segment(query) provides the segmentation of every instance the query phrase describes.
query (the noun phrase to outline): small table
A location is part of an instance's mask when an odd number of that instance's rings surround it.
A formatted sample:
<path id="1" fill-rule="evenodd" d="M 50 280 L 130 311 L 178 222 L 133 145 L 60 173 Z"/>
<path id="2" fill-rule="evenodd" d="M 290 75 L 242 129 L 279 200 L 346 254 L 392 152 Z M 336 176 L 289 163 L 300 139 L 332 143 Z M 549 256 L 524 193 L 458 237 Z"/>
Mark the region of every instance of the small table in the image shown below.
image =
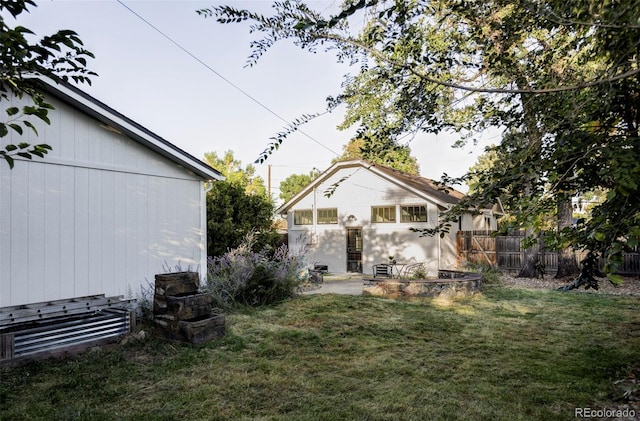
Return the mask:
<path id="1" fill-rule="evenodd" d="M 391 271 L 392 277 L 399 278 L 400 278 L 402 271 L 407 264 L 403 263 L 399 263 L 395 262 L 397 263 L 392 263 L 388 265 L 392 267 Z"/>

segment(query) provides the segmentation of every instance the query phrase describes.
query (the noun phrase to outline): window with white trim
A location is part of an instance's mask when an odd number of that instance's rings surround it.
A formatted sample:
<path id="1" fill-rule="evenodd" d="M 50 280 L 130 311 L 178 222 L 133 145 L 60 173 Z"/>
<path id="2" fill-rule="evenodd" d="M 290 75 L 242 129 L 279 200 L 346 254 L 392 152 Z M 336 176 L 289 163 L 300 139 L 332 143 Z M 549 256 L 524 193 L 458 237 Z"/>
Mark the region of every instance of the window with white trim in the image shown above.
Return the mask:
<path id="1" fill-rule="evenodd" d="M 371 207 L 371 222 L 376 223 L 391 223 L 396 222 L 396 210 L 395 206 L 390 206 L 386 207 Z"/>
<path id="2" fill-rule="evenodd" d="M 337 208 L 327 208 L 323 209 L 317 209 L 317 224 L 337 224 L 338 222 Z"/>
<path id="3" fill-rule="evenodd" d="M 303 210 L 295 210 L 294 213 L 294 225 L 312 225 L 313 223 L 313 213 L 311 209 L 307 209 Z"/>
<path id="4" fill-rule="evenodd" d="M 401 222 L 427 222 L 427 211 L 426 206 L 401 206 Z"/>

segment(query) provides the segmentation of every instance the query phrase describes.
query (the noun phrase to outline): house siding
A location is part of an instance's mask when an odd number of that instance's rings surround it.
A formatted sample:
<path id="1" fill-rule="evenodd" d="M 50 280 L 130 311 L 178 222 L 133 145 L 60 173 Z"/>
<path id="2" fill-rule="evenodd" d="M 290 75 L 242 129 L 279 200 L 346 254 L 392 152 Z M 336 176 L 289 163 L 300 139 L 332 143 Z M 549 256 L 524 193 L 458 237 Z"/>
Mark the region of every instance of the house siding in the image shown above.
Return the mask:
<path id="1" fill-rule="evenodd" d="M 287 215 L 289 230 L 289 244 L 294 248 L 306 248 L 308 264 L 327 264 L 331 272 L 347 272 L 347 259 L 346 228 L 361 228 L 363 236 L 362 267 L 364 273 L 372 273 L 373 264 L 388 261 L 388 256 L 393 255 L 396 260 L 403 263 L 426 262 L 430 274 L 437 273 L 440 250 L 438 237 L 419 237 L 418 233 L 410 232 L 409 227 L 420 228 L 433 227 L 438 217 L 438 210 L 435 204 L 409 192 L 405 189 L 361 167 L 340 169 L 291 207 Z M 293 225 L 293 214 L 296 209 L 315 209 L 321 208 L 337 208 L 339 224 Z M 400 205 L 419 205 L 426 206 L 428 214 L 428 222 L 414 223 L 400 223 Z M 396 223 L 371 223 L 371 206 L 394 206 L 396 210 Z M 326 197 L 324 193 L 329 187 L 338 182 L 345 176 L 350 176 L 341 182 L 331 197 Z"/>
<path id="2" fill-rule="evenodd" d="M 56 109 L 50 113 L 51 126 L 34 120 L 39 136 L 27 130 L 23 137 L 12 134 L 0 140 L 2 144 L 22 142 L 50 144 L 53 149 L 44 159 L 35 158 L 31 161 L 16 159 L 13 171 L 4 162 L 0 163 L 0 307 L 94 294 L 134 296 L 166 265 L 197 268 L 203 261 L 205 233 L 202 178 L 72 107 L 54 98 L 46 98 Z M 21 101 L 14 99 L 11 105 L 22 106 Z"/>

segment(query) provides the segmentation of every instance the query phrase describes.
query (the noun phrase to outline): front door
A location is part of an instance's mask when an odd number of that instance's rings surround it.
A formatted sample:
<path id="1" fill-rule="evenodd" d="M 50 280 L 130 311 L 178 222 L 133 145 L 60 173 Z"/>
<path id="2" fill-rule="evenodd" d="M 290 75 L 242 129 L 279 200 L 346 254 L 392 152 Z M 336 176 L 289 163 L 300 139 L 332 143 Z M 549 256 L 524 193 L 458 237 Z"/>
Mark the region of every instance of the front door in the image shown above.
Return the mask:
<path id="1" fill-rule="evenodd" d="M 353 272 L 362 273 L 362 228 L 347 228 L 347 272 Z"/>

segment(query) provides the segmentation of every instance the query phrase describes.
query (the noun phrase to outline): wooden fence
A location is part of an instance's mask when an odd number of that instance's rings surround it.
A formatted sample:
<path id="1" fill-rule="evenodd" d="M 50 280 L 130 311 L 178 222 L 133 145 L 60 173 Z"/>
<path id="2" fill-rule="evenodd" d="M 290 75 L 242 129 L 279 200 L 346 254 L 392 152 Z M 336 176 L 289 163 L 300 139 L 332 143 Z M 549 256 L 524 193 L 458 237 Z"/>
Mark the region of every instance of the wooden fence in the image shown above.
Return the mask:
<path id="1" fill-rule="evenodd" d="M 457 248 L 459 265 L 468 262 L 479 264 L 487 263 L 504 270 L 514 271 L 522 268 L 524 257 L 524 251 L 522 247 L 522 241 L 525 235 L 520 233 L 506 236 L 492 236 L 490 231 L 458 231 L 457 236 Z M 640 275 L 640 252 L 624 253 L 622 264 L 616 273 L 624 275 Z M 538 256 L 544 263 L 547 272 L 553 272 L 557 270 L 558 260 L 557 252 L 544 250 L 544 245 Z M 586 255 L 585 251 L 576 252 L 576 258 L 579 263 Z"/>

